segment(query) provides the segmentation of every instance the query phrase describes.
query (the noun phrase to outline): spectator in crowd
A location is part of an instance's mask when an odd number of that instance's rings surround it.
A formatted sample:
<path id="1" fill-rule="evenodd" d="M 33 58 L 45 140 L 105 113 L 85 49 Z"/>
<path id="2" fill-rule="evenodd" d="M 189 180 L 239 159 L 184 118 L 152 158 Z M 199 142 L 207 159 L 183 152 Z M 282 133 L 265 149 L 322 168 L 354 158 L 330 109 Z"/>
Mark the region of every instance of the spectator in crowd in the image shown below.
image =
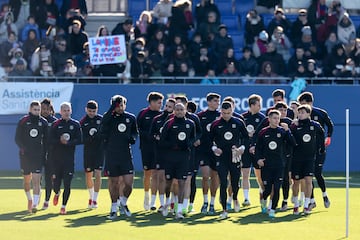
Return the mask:
<path id="1" fill-rule="evenodd" d="M 32 8 L 39 4 L 34 0 L 26 0 L 28 1 L 20 0 L 9 0 L 9 5 L 14 15 L 14 22 L 19 30 L 20 30 L 24 27 L 27 22 L 27 19 L 30 14 L 30 8 Z"/>
<path id="2" fill-rule="evenodd" d="M 258 0 L 255 8 L 259 14 L 270 13 L 270 14 L 274 12 L 274 11 L 280 3 L 280 0 Z"/>
<path id="3" fill-rule="evenodd" d="M 72 55 L 71 54 L 68 50 L 67 47 L 67 43 L 65 39 L 59 39 L 55 44 L 55 48 L 52 52 L 51 54 L 52 60 L 52 67 L 55 75 L 61 76 L 59 75 L 64 75 L 64 69 L 68 62 L 68 59 L 71 59 Z"/>
<path id="4" fill-rule="evenodd" d="M 79 9 L 82 16 L 86 19 L 88 14 L 86 2 L 86 0 L 63 0 L 63 2 L 61 8 L 61 14 L 64 18 L 65 17 L 68 10 L 73 9 Z"/>
<path id="5" fill-rule="evenodd" d="M 201 35 L 201 38 L 204 44 L 211 45 L 217 33 L 218 33 L 220 24 L 218 22 L 216 18 L 216 13 L 214 12 L 209 12 L 208 15 L 207 21 L 201 22 L 201 23 L 197 25 L 197 33 L 198 31 Z"/>
<path id="6" fill-rule="evenodd" d="M 68 37 L 68 44 L 70 52 L 73 56 L 81 53 L 82 51 L 83 44 L 86 42 L 88 42 L 88 37 L 87 33 L 82 31 L 81 28 L 81 22 L 77 20 L 74 20 L 72 25 L 72 29 L 71 33 Z"/>
<path id="7" fill-rule="evenodd" d="M 124 19 L 126 20 L 122 22 L 117 24 L 113 30 L 112 29 L 111 35 L 123 35 L 125 36 L 125 40 L 127 51 L 130 51 L 130 41 L 132 33 L 133 23 L 133 22 L 131 18 Z"/>
<path id="8" fill-rule="evenodd" d="M 138 51 L 145 51 L 146 39 L 142 37 L 140 37 L 136 39 L 135 40 L 132 45 L 131 49 L 131 53 L 132 55 L 136 55 Z"/>
<path id="9" fill-rule="evenodd" d="M 308 20 L 307 14 L 307 10 L 305 9 L 300 9 L 298 12 L 298 16 L 297 18 L 292 25 L 291 30 L 291 38 L 290 38 L 293 45 L 297 45 L 301 40 L 302 34 L 302 28 L 306 26 L 310 26 L 313 36 L 315 36 L 315 26 L 310 24 L 310 23 Z"/>
<path id="10" fill-rule="evenodd" d="M 1 4 L 0 15 L 0 24 L 4 21 L 7 14 L 10 10 L 10 7 L 7 0 L 6 3 Z"/>
<path id="11" fill-rule="evenodd" d="M 159 0 L 152 10 L 152 16 L 156 19 L 154 19 L 157 24 L 163 25 L 167 25 L 170 17 L 171 17 L 171 11 L 173 4 L 172 0 Z"/>
<path id="12" fill-rule="evenodd" d="M 259 61 L 258 59 L 259 65 L 260 66 L 262 66 L 261 70 L 265 70 L 264 65 L 265 62 L 271 62 L 272 65 L 271 72 L 276 74 L 279 75 L 283 75 L 285 72 L 285 63 L 283 58 L 282 55 L 281 55 L 277 53 L 275 45 L 271 42 L 267 44 L 267 52 L 260 56 Z"/>
<path id="13" fill-rule="evenodd" d="M 57 24 L 57 20 L 59 17 L 59 10 L 57 6 L 54 2 L 54 0 L 45 0 L 43 4 L 41 4 L 38 11 L 35 16 L 36 16 L 36 21 L 39 26 L 41 34 L 42 39 L 46 38 L 46 33 L 50 27 L 55 27 Z"/>
<path id="14" fill-rule="evenodd" d="M 200 49 L 201 47 L 207 45 L 203 43 L 202 44 L 201 34 L 197 32 L 196 31 L 187 45 L 188 47 L 189 56 L 191 61 L 194 62 L 200 57 Z"/>
<path id="15" fill-rule="evenodd" d="M 327 15 L 324 22 L 320 25 L 316 26 L 317 32 L 316 39 L 318 43 L 322 44 L 325 42 L 329 35 L 331 31 L 337 31 L 337 25 L 340 17 L 345 11 L 341 6 L 341 4 L 337 1 L 333 1 L 330 5 L 327 12 Z"/>
<path id="16" fill-rule="evenodd" d="M 176 49 L 176 51 L 173 55 L 170 61 L 174 63 L 176 73 L 180 72 L 181 64 L 181 63 L 186 62 L 187 62 L 188 66 L 191 66 L 191 63 L 187 53 L 186 48 L 182 45 L 178 45 Z"/>
<path id="17" fill-rule="evenodd" d="M 215 20 L 218 25 L 220 24 L 221 15 L 219 10 L 217 6 L 214 2 L 213 0 L 201 0 L 196 6 L 195 10 L 196 22 L 197 26 L 208 21 L 208 15 L 210 12 L 214 12 L 216 16 L 215 15 Z"/>
<path id="18" fill-rule="evenodd" d="M 274 12 L 274 16 L 270 22 L 269 23 L 267 28 L 267 32 L 270 34 L 274 32 L 274 29 L 278 26 L 282 27 L 283 28 L 283 32 L 287 35 L 289 35 L 291 27 L 291 23 L 286 17 L 282 8 L 277 8 Z"/>
<path id="19" fill-rule="evenodd" d="M 285 62 L 287 63 L 291 56 L 290 50 L 291 50 L 292 45 L 289 39 L 284 32 L 282 28 L 283 27 L 277 26 L 274 30 L 274 31 L 271 37 L 271 42 L 273 43 L 277 50 L 277 53 L 281 54 Z"/>
<path id="20" fill-rule="evenodd" d="M 167 83 L 175 83 L 175 79 L 174 78 L 176 75 L 175 70 L 175 66 L 173 62 L 168 62 L 167 64 L 162 71 L 162 76 L 166 77 L 164 82 Z"/>
<path id="21" fill-rule="evenodd" d="M 211 57 L 210 57 L 207 46 L 205 45 L 201 45 L 199 52 L 200 53 L 198 57 L 199 58 L 194 59 L 193 64 L 194 69 L 195 71 L 195 75 L 198 76 L 204 76 L 209 73 L 208 72 L 209 69 L 213 69 L 214 68 L 214 64 Z"/>
<path id="22" fill-rule="evenodd" d="M 105 25 L 101 25 L 98 29 L 96 35 L 96 37 L 109 36 L 110 34 L 109 30 L 108 29 Z"/>
<path id="23" fill-rule="evenodd" d="M 328 55 L 324 62 L 323 67 L 324 65 L 324 73 L 326 77 L 334 77 L 338 76 L 340 72 L 344 67 L 346 63 L 347 58 L 349 58 L 345 55 L 345 51 L 344 48 L 342 44 L 337 44 L 333 49 L 332 54 Z"/>
<path id="24" fill-rule="evenodd" d="M 259 78 L 256 79 L 255 83 L 260 84 L 278 84 L 281 82 L 275 77 L 278 77 L 278 73 L 277 75 L 273 70 L 273 65 L 271 61 L 266 61 L 262 63 L 261 72 L 258 76 Z"/>
<path id="25" fill-rule="evenodd" d="M 8 64 L 2 64 L 0 67 L 0 82 L 7 82 L 8 80 L 9 73 L 13 70 L 13 68 L 11 64 L 10 63 Z"/>
<path id="26" fill-rule="evenodd" d="M 359 67 L 360 65 L 360 38 L 356 38 L 355 41 L 355 46 L 354 48 L 349 55 L 349 57 L 351 57 L 354 61 L 356 66 Z"/>
<path id="27" fill-rule="evenodd" d="M 167 43 L 166 35 L 164 33 L 163 29 L 159 28 L 157 29 L 156 29 L 154 33 L 151 37 L 149 41 L 147 41 L 146 47 L 149 51 L 150 55 L 158 50 L 157 49 L 157 48 L 160 43 L 166 44 Z M 166 45 L 165 46 L 165 51 L 166 49 Z"/>
<path id="28" fill-rule="evenodd" d="M 353 37 L 353 39 L 355 38 L 356 34 L 356 29 L 354 24 L 347 13 L 345 12 L 340 18 L 338 23 L 337 26 L 337 35 L 340 42 L 346 45 L 347 44 L 350 42 L 350 38 Z"/>
<path id="29" fill-rule="evenodd" d="M 77 73 L 77 67 L 74 65 L 74 61 L 70 58 L 66 60 L 66 63 L 60 71 L 58 71 L 58 76 L 75 77 Z"/>
<path id="30" fill-rule="evenodd" d="M 302 45 L 304 49 L 305 55 L 307 58 L 311 58 L 320 59 L 322 55 L 318 48 L 316 43 L 314 39 L 313 38 L 311 29 L 309 26 L 305 26 L 302 30 L 302 36 L 301 40 L 300 45 Z"/>
<path id="31" fill-rule="evenodd" d="M 204 79 L 201 80 L 200 84 L 220 84 L 220 80 L 216 77 L 215 72 L 215 70 L 213 69 L 209 69 L 207 74 Z"/>
<path id="32" fill-rule="evenodd" d="M 76 55 L 74 59 L 74 63 L 78 70 L 81 70 L 86 65 L 90 64 L 89 46 L 89 43 L 87 42 L 83 44 L 82 51 L 80 54 Z"/>
<path id="33" fill-rule="evenodd" d="M 12 52 L 12 57 L 10 61 L 10 62 L 14 67 L 15 65 L 18 60 L 22 60 L 25 66 L 26 69 L 27 67 L 27 63 L 25 59 L 24 58 L 24 54 L 22 49 L 21 48 L 17 48 L 10 52 Z"/>
<path id="34" fill-rule="evenodd" d="M 245 82 L 243 83 L 249 83 L 253 80 L 250 78 L 258 75 L 258 64 L 256 60 L 252 55 L 252 53 L 251 48 L 247 47 L 244 47 L 243 50 L 243 55 L 241 59 L 239 61 L 239 71 L 240 75 L 245 77 L 243 81 Z"/>
<path id="35" fill-rule="evenodd" d="M 39 41 L 37 38 L 37 34 L 35 30 L 34 29 L 30 29 L 28 32 L 28 34 L 25 41 L 24 42 L 22 48 L 24 53 L 24 57 L 26 61 L 30 63 L 31 61 L 31 57 L 34 52 L 39 45 Z"/>
<path id="36" fill-rule="evenodd" d="M 263 54 L 267 52 L 267 45 L 269 37 L 267 32 L 264 30 L 259 33 L 259 36 L 254 39 L 255 41 L 253 45 L 252 46 L 253 53 L 256 58 L 258 58 Z"/>
<path id="37" fill-rule="evenodd" d="M 239 72 L 238 71 L 236 68 L 236 63 L 234 62 L 229 62 L 226 67 L 220 76 L 224 79 L 221 79 L 221 80 L 223 83 L 236 84 L 242 83 Z"/>
<path id="38" fill-rule="evenodd" d="M 324 24 L 328 14 L 328 8 L 326 4 L 326 0 L 312 0 L 312 2 L 309 8 L 308 9 L 308 19 L 311 25 L 314 25 L 317 29 L 320 25 Z"/>
<path id="39" fill-rule="evenodd" d="M 332 50 L 334 46 L 339 44 L 341 42 L 338 39 L 336 32 L 332 31 L 332 33 L 331 31 L 327 40 L 326 40 L 324 44 L 325 50 L 326 51 L 325 54 L 327 55 L 331 54 Z"/>
<path id="40" fill-rule="evenodd" d="M 299 60 L 297 64 L 296 71 L 292 74 L 291 75 L 289 74 L 288 76 L 293 78 L 294 79 L 302 78 L 304 79 L 308 77 L 307 68 L 307 62 L 300 61 Z"/>
<path id="41" fill-rule="evenodd" d="M 313 78 L 322 77 L 323 73 L 322 69 L 319 67 L 315 59 L 308 59 L 307 62 L 307 67 L 306 72 L 307 70 L 307 75 L 309 78 Z"/>
<path id="42" fill-rule="evenodd" d="M 165 43 L 160 42 L 157 47 L 157 50 L 153 53 L 151 54 L 149 58 L 149 62 L 151 66 L 152 74 L 152 76 L 160 76 L 162 75 L 162 71 L 165 66 L 167 62 L 167 57 L 165 49 Z"/>
<path id="43" fill-rule="evenodd" d="M 188 36 L 188 31 L 193 28 L 193 22 L 191 10 L 191 2 L 187 0 L 177 0 L 173 6 L 172 9 L 172 15 L 169 27 L 169 41 L 171 42 L 174 38 L 177 35 L 182 36 L 181 37 L 186 43 L 185 39 L 186 40 Z"/>
<path id="44" fill-rule="evenodd" d="M 175 35 L 172 42 L 169 42 L 168 53 L 169 56 L 174 56 L 172 55 L 176 54 L 177 48 L 179 46 L 186 50 L 186 40 L 185 40 L 179 35 Z"/>
<path id="45" fill-rule="evenodd" d="M 148 79 L 151 74 L 151 67 L 148 63 L 144 51 L 139 51 L 137 54 L 132 56 L 131 59 L 131 78 L 132 76 L 131 82 L 134 83 L 148 83 L 149 81 Z"/>
<path id="46" fill-rule="evenodd" d="M 226 68 L 229 63 L 234 63 L 236 68 L 237 68 L 238 63 L 235 57 L 234 49 L 232 48 L 228 48 L 224 54 L 225 55 L 223 55 L 219 57 L 215 57 L 213 58 L 217 60 L 216 67 L 216 74 L 218 75 L 222 73 Z"/>
<path id="47" fill-rule="evenodd" d="M 351 52 L 355 49 L 356 43 L 356 36 L 355 34 L 351 34 L 349 38 L 349 42 L 347 44 L 343 44 L 344 46 L 345 52 L 347 56 L 350 56 Z"/>
<path id="48" fill-rule="evenodd" d="M 222 24 L 218 27 L 218 32 L 216 35 L 214 40 L 211 45 L 213 50 L 214 56 L 216 58 L 221 58 L 221 57 L 226 55 L 228 49 L 233 48 L 234 46 L 233 41 L 230 35 L 228 35 L 227 29 L 226 25 Z"/>
<path id="49" fill-rule="evenodd" d="M 136 23 L 136 25 L 134 29 L 135 38 L 143 37 L 146 41 L 147 43 L 151 38 L 151 36 L 153 36 L 155 26 L 152 23 L 152 19 L 151 12 L 147 11 L 143 11 L 140 15 L 139 19 Z"/>
<path id="50" fill-rule="evenodd" d="M 343 68 L 338 72 L 337 77 L 346 78 L 353 78 L 358 77 L 360 72 L 358 71 L 360 70 L 358 66 L 357 68 L 355 65 L 355 61 L 353 59 L 349 58 L 348 58 Z M 336 83 L 347 84 L 352 84 L 353 82 L 353 80 L 337 80 Z"/>
<path id="51" fill-rule="evenodd" d="M 16 63 L 14 68 L 13 69 L 9 74 L 10 79 L 13 81 L 19 81 L 23 82 L 32 81 L 30 78 L 24 78 L 25 77 L 32 76 L 32 72 L 27 69 L 23 60 L 19 59 Z M 16 77 L 20 77 L 19 76 L 23 78 L 21 78 L 17 79 Z"/>
<path id="52" fill-rule="evenodd" d="M 34 52 L 32 56 L 31 61 L 30 68 L 34 74 L 35 75 L 40 75 L 40 69 L 41 71 L 43 66 L 46 68 L 43 71 L 47 72 L 49 68 L 44 64 L 42 64 L 46 62 L 49 67 L 51 67 L 51 62 L 52 62 L 51 58 L 50 43 L 45 41 L 42 41 L 39 46 Z"/>
<path id="53" fill-rule="evenodd" d="M 63 21 L 61 25 L 61 26 L 64 30 L 67 33 L 71 33 L 71 27 L 74 20 L 77 20 L 81 22 L 81 30 L 84 31 L 85 31 L 86 22 L 85 18 L 81 14 L 80 9 L 71 9 L 67 11 L 66 17 Z"/>
<path id="54" fill-rule="evenodd" d="M 26 41 L 28 37 L 28 33 L 30 30 L 34 30 L 36 35 L 36 39 L 40 40 L 40 34 L 39 27 L 36 22 L 34 16 L 31 15 L 27 18 L 27 22 L 22 30 L 21 35 L 21 41 L 24 42 Z"/>
<path id="55" fill-rule="evenodd" d="M 265 30 L 265 27 L 263 19 L 257 12 L 257 11 L 253 9 L 251 10 L 250 10 L 246 16 L 245 29 L 245 41 L 246 45 L 252 45 L 257 39 L 257 38 L 261 31 Z"/>
<path id="56" fill-rule="evenodd" d="M 307 57 L 305 57 L 305 54 L 303 46 L 300 44 L 296 46 L 295 51 L 293 55 L 289 60 L 288 63 L 287 71 L 288 75 L 292 76 L 295 74 L 298 64 L 298 62 L 303 62 L 303 63 L 307 62 Z"/>
<path id="57" fill-rule="evenodd" d="M 10 60 L 12 55 L 12 52 L 20 46 L 19 41 L 18 43 L 16 35 L 14 32 L 10 32 L 6 41 L 1 42 L 0 47 L 0 60 L 1 64 L 10 64 Z"/>
<path id="58" fill-rule="evenodd" d="M 8 39 L 10 33 L 13 32 L 14 32 L 17 37 L 18 33 L 18 29 L 14 22 L 14 20 L 13 13 L 10 11 L 6 13 L 4 20 L 0 25 L 0 42 L 2 42 Z"/>

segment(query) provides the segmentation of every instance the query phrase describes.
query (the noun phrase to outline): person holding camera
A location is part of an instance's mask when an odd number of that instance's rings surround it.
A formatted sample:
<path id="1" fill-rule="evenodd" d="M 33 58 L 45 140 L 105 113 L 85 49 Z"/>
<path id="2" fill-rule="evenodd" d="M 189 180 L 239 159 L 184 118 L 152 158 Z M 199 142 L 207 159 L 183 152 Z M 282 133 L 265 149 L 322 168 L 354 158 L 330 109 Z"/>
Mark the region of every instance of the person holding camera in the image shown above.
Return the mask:
<path id="1" fill-rule="evenodd" d="M 111 209 L 108 218 L 112 220 L 117 217 L 118 200 L 120 197 L 120 207 L 129 218 L 131 213 L 127 205 L 127 201 L 132 191 L 134 179 L 134 166 L 133 166 L 131 145 L 135 144 L 138 134 L 136 119 L 135 115 L 125 111 L 127 100 L 124 96 L 116 95 L 111 98 L 111 105 L 108 111 L 104 114 L 101 125 L 100 133 L 104 143 L 105 159 L 105 173 L 108 177 L 110 197 L 111 197 Z"/>

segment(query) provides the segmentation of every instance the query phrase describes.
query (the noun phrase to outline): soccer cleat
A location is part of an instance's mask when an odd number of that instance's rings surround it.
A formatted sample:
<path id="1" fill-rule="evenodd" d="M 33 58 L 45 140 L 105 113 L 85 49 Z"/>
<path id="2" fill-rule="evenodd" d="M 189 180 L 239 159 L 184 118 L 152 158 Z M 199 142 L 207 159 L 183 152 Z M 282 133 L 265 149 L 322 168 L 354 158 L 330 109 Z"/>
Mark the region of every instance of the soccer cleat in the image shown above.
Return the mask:
<path id="1" fill-rule="evenodd" d="M 44 210 L 48 209 L 49 205 L 49 203 L 48 202 L 44 202 L 42 209 L 43 210 Z"/>
<path id="2" fill-rule="evenodd" d="M 250 201 L 247 199 L 246 198 L 242 204 L 243 207 L 246 207 L 251 205 Z"/>
<path id="3" fill-rule="evenodd" d="M 226 210 L 228 210 L 228 211 L 232 209 L 232 205 L 231 202 L 227 202 L 226 206 Z"/>
<path id="4" fill-rule="evenodd" d="M 184 219 L 184 215 L 182 213 L 178 212 L 177 212 L 175 216 L 175 218 L 180 220 L 183 219 Z"/>
<path id="5" fill-rule="evenodd" d="M 150 206 L 149 199 L 150 198 L 146 197 L 144 199 L 144 208 L 146 211 L 150 210 Z"/>
<path id="6" fill-rule="evenodd" d="M 35 205 L 33 205 L 32 208 L 31 213 L 36 213 L 37 211 L 37 209 Z"/>
<path id="7" fill-rule="evenodd" d="M 59 193 L 54 195 L 53 200 L 53 205 L 56 206 L 57 206 L 59 199 L 60 191 Z"/>
<path id="8" fill-rule="evenodd" d="M 168 214 L 169 210 L 169 207 L 170 206 L 166 205 L 163 207 L 162 214 L 165 218 Z"/>
<path id="9" fill-rule="evenodd" d="M 178 203 L 176 201 L 174 204 L 174 212 L 175 214 L 178 210 Z"/>
<path id="10" fill-rule="evenodd" d="M 98 208 L 98 206 L 97 201 L 92 201 L 91 208 L 94 209 Z"/>
<path id="11" fill-rule="evenodd" d="M 219 216 L 220 219 L 224 219 L 228 218 L 228 212 L 224 211 L 219 215 Z"/>
<path id="12" fill-rule="evenodd" d="M 189 205 L 188 208 L 188 213 L 190 213 L 194 211 L 193 206 L 194 205 Z"/>
<path id="13" fill-rule="evenodd" d="M 271 209 L 269 212 L 269 217 L 271 218 L 275 218 L 275 210 Z"/>
<path id="14" fill-rule="evenodd" d="M 240 210 L 240 205 L 238 200 L 234 200 L 234 210 L 235 212 L 239 212 Z"/>
<path id="15" fill-rule="evenodd" d="M 183 208 L 182 211 L 183 216 L 186 216 L 188 213 L 187 209 L 185 208 Z"/>
<path id="16" fill-rule="evenodd" d="M 119 204 L 118 207 L 120 216 L 121 214 L 125 214 L 125 212 L 122 204 Z"/>
<path id="17" fill-rule="evenodd" d="M 27 208 L 29 213 L 32 213 L 32 209 L 33 203 L 32 205 L 32 200 L 28 200 L 28 204 Z"/>
<path id="18" fill-rule="evenodd" d="M 162 213 L 164 209 L 164 206 L 160 206 L 157 211 L 158 213 Z"/>
<path id="19" fill-rule="evenodd" d="M 156 209 L 156 206 L 151 206 L 150 210 L 153 211 L 157 210 Z"/>
<path id="20" fill-rule="evenodd" d="M 330 202 L 327 196 L 325 196 L 324 198 L 323 196 L 324 204 L 325 208 L 329 208 L 330 206 Z"/>
<path id="21" fill-rule="evenodd" d="M 117 213 L 115 212 L 110 212 L 109 216 L 107 218 L 111 220 L 115 220 L 113 219 L 117 218 Z"/>
<path id="22" fill-rule="evenodd" d="M 66 215 L 67 213 L 65 208 L 63 206 L 60 210 L 60 215 Z"/>
<path id="23" fill-rule="evenodd" d="M 201 209 L 201 213 L 206 214 L 207 212 L 208 204 L 209 203 L 205 202 L 202 207 Z"/>
<path id="24" fill-rule="evenodd" d="M 305 215 L 309 215 L 311 212 L 312 211 L 308 208 L 305 208 L 305 206 L 303 211 Z"/>
<path id="25" fill-rule="evenodd" d="M 266 200 L 262 199 L 261 202 L 261 212 L 263 213 L 267 213 L 267 208 L 266 204 L 267 206 Z"/>
<path id="26" fill-rule="evenodd" d="M 310 203 L 308 207 L 310 211 L 316 207 L 316 202 L 312 202 L 314 203 Z"/>
<path id="27" fill-rule="evenodd" d="M 210 204 L 208 214 L 210 215 L 214 215 L 215 213 L 214 205 Z"/>
<path id="28" fill-rule="evenodd" d="M 127 205 L 123 205 L 122 207 L 126 216 L 128 217 L 132 217 L 130 216 L 132 215 Z"/>
<path id="29" fill-rule="evenodd" d="M 175 213 L 174 206 L 175 208 L 175 204 L 173 203 L 171 203 L 170 206 L 170 211 L 171 213 Z"/>
<path id="30" fill-rule="evenodd" d="M 286 211 L 288 208 L 287 202 L 284 201 L 282 202 L 281 211 Z"/>
<path id="31" fill-rule="evenodd" d="M 88 201 L 88 209 L 91 209 L 92 207 L 92 200 L 90 198 Z"/>
<path id="32" fill-rule="evenodd" d="M 294 207 L 293 210 L 293 214 L 295 215 L 299 215 L 300 214 L 299 209 L 299 207 Z"/>

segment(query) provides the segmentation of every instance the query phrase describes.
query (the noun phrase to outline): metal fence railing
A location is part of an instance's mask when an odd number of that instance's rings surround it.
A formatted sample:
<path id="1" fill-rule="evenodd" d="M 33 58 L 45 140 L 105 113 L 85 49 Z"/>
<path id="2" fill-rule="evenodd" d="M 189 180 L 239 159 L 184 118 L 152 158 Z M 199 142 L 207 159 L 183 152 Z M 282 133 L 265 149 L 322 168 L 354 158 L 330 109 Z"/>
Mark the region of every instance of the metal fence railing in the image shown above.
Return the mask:
<path id="1" fill-rule="evenodd" d="M 91 13 L 116 13 L 127 12 L 128 8 L 128 0 L 86 0 L 87 4 L 88 12 Z"/>
<path id="2" fill-rule="evenodd" d="M 295 80 L 287 77 L 275 77 L 270 78 L 258 77 L 211 77 L 213 78 L 205 77 L 161 77 L 163 76 L 144 78 L 133 78 L 129 80 L 124 80 L 117 77 L 106 77 L 102 76 L 94 77 L 64 77 L 54 76 L 50 77 L 34 76 L 10 76 L 0 80 L 3 82 L 70 82 L 82 84 L 97 84 L 149 84 L 222 84 L 226 85 L 230 84 L 239 85 L 289 85 Z M 324 78 L 307 78 L 306 81 L 307 85 L 316 85 L 320 84 L 325 85 L 360 85 L 360 77 L 354 78 Z"/>

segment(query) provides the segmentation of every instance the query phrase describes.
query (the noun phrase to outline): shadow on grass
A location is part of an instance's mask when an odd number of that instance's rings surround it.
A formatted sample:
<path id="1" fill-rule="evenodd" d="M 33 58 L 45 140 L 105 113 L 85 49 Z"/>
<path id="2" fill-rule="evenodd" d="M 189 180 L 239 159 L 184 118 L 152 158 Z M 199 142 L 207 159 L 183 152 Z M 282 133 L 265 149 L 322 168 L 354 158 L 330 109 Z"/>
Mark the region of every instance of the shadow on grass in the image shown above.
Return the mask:
<path id="1" fill-rule="evenodd" d="M 45 211 L 43 210 L 38 210 L 37 213 L 29 213 L 29 212 L 25 210 L 25 211 L 12 212 L 0 215 L 0 221 L 7 221 L 11 220 L 24 221 L 38 221 L 47 220 L 56 217 L 61 216 L 61 215 L 57 213 L 53 213 L 41 214 Z M 66 216 L 71 215 L 82 213 L 88 211 L 87 209 L 82 209 L 78 210 L 68 211 Z"/>

